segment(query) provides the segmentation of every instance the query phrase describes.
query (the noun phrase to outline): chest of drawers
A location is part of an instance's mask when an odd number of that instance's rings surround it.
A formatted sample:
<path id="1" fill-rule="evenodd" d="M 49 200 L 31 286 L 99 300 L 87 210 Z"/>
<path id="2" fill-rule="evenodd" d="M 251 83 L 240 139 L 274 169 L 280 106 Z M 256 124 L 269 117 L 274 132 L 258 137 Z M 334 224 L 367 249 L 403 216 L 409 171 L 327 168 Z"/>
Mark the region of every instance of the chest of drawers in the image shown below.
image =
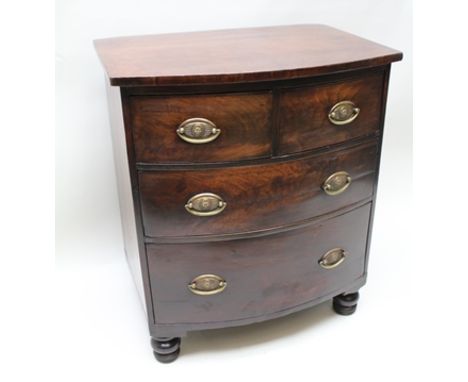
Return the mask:
<path id="1" fill-rule="evenodd" d="M 336 312 L 347 316 L 356 310 L 359 289 L 365 282 L 379 165 L 390 64 L 403 58 L 400 52 L 323 25 L 288 26 L 103 39 L 94 43 L 107 74 L 109 105 L 126 256 L 146 310 L 154 353 L 158 361 L 171 362 L 179 355 L 181 339 L 188 331 L 243 325 L 283 316 L 330 299 Z"/>

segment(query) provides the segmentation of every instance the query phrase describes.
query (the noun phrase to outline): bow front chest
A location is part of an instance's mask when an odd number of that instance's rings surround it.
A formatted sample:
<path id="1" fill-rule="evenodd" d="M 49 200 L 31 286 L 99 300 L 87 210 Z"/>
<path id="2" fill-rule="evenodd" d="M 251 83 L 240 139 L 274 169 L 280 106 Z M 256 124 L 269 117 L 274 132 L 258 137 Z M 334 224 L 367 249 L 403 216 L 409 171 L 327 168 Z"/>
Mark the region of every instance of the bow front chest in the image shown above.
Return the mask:
<path id="1" fill-rule="evenodd" d="M 158 360 L 169 363 L 178 357 L 182 337 L 189 331 L 243 325 L 283 316 L 330 299 L 337 314 L 348 315 L 356 310 L 359 289 L 365 282 L 379 165 L 390 64 L 403 58 L 400 52 L 323 25 L 288 26 L 115 38 L 95 40 L 95 47 L 107 73 L 107 86 L 126 255 L 146 309 L 154 353 Z"/>

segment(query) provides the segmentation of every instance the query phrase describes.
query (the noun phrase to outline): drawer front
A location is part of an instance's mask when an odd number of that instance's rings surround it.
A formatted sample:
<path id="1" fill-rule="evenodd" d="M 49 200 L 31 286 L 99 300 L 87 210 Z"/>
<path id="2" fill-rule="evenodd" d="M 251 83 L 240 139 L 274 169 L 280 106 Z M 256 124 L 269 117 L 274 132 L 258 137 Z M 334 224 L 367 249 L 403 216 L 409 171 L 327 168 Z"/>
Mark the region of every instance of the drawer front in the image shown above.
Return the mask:
<path id="1" fill-rule="evenodd" d="M 180 244 L 148 244 L 147 249 L 152 295 L 157 323 L 198 323 L 240 319 L 273 313 L 299 305 L 331 293 L 346 286 L 364 274 L 366 241 L 370 210 L 370 203 L 343 215 L 303 228 L 268 236 L 251 239 L 204 243 Z M 204 278 L 200 275 L 212 275 Z"/>
<path id="2" fill-rule="evenodd" d="M 270 120 L 272 104 L 272 95 L 268 93 L 246 93 L 215 95 L 162 96 L 136 96 L 130 98 L 131 122 L 137 162 L 158 163 L 189 163 L 218 162 L 267 157 L 271 155 L 271 127 Z"/>
<path id="3" fill-rule="evenodd" d="M 282 90 L 280 94 L 279 109 L 279 127 L 280 131 L 279 146 L 279 154 L 298 152 L 343 142 L 355 138 L 375 133 L 379 129 L 384 77 L 382 72 L 364 75 L 359 78 L 347 80 L 340 82 Z M 329 116 L 332 111 L 335 117 Z M 338 105 L 341 101 L 342 108 Z"/>
<path id="4" fill-rule="evenodd" d="M 144 231 L 147 236 L 177 236 L 223 234 L 261 230 L 286 225 L 342 208 L 372 195 L 377 157 L 377 146 L 374 141 L 366 144 L 345 150 L 324 153 L 306 158 L 266 164 L 223 168 L 156 171 L 143 171 L 139 173 L 139 181 Z M 323 189 L 324 182 L 333 174 L 348 173 L 352 181 L 344 191 L 337 195 L 328 195 Z M 212 216 L 198 216 L 197 209 L 204 201 Z M 205 199 L 196 196 L 207 192 L 209 196 Z M 194 205 L 189 209 L 190 201 Z M 347 185 L 342 183 L 343 189 Z"/>

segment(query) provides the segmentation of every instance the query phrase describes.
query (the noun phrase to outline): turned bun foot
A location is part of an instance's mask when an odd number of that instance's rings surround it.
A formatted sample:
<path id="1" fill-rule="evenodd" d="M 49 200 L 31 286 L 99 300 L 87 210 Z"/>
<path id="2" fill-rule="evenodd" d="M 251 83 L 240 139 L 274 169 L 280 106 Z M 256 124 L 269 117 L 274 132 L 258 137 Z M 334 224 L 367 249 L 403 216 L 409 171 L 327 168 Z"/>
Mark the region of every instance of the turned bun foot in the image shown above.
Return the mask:
<path id="1" fill-rule="evenodd" d="M 151 338 L 151 347 L 152 345 L 154 355 L 157 360 L 162 363 L 169 363 L 174 361 L 177 359 L 180 352 L 180 346 L 181 340 L 178 336 L 173 338 Z"/>
<path id="2" fill-rule="evenodd" d="M 349 315 L 353 314 L 356 310 L 359 297 L 359 292 L 354 292 L 356 293 L 342 294 L 338 295 L 333 298 L 333 308 L 336 313 L 342 315 Z"/>

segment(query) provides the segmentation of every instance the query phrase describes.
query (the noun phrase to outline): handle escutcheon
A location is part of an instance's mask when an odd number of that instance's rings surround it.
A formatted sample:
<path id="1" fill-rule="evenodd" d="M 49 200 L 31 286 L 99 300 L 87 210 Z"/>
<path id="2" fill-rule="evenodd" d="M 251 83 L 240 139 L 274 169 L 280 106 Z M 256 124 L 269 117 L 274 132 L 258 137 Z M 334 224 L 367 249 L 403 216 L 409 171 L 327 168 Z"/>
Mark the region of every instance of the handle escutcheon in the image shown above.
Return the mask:
<path id="1" fill-rule="evenodd" d="M 345 171 L 339 171 L 329 176 L 324 182 L 322 188 L 327 195 L 333 196 L 338 195 L 342 193 L 350 186 L 352 179 L 350 175 Z"/>
<path id="2" fill-rule="evenodd" d="M 327 269 L 332 269 L 337 267 L 344 262 L 345 258 L 346 260 L 347 253 L 344 249 L 340 248 L 334 248 L 325 253 L 319 261 L 319 265 L 323 268 L 329 270 Z"/>
<path id="3" fill-rule="evenodd" d="M 200 193 L 190 198 L 187 202 L 185 206 L 186 210 L 191 214 L 197 216 L 213 216 L 218 214 L 222 212 L 226 207 L 227 203 L 219 196 L 213 193 Z"/>
<path id="4" fill-rule="evenodd" d="M 201 118 L 192 118 L 186 120 L 180 124 L 176 131 L 177 135 L 183 140 L 189 143 L 194 144 L 202 144 L 211 142 L 218 138 L 221 132 L 221 131 L 214 123 L 207 119 Z"/>
<path id="5" fill-rule="evenodd" d="M 217 275 L 211 274 L 204 274 L 196 277 L 188 286 L 190 291 L 195 294 L 204 296 L 217 294 L 222 292 L 227 286 L 227 282 L 221 277 Z"/>
<path id="6" fill-rule="evenodd" d="M 350 123 L 354 121 L 358 116 L 360 112 L 360 108 L 359 108 L 351 101 L 341 101 L 334 105 L 330 110 L 328 117 L 331 123 L 338 125 L 345 125 Z"/>

